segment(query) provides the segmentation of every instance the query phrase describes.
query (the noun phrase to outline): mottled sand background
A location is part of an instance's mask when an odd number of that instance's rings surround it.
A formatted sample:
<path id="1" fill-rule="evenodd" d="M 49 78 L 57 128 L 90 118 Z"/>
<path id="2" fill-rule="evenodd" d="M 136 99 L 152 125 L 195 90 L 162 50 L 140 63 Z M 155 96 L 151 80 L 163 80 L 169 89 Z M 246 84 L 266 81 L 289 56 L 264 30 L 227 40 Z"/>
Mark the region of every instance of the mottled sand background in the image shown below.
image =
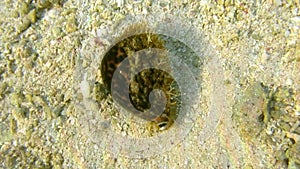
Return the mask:
<path id="1" fill-rule="evenodd" d="M 202 1 L 190 0 L 160 1 L 152 0 L 2 0 L 0 4 L 0 168 L 156 168 L 300 168 L 300 17 L 300 0 L 235 1 L 231 0 Z M 214 105 L 220 109 L 220 118 L 206 120 L 215 120 L 217 125 L 210 128 L 206 139 L 198 137 L 205 125 L 210 123 L 200 116 L 189 134 L 184 140 L 169 151 L 160 153 L 151 158 L 133 159 L 113 154 L 92 142 L 80 126 L 74 98 L 73 81 L 76 64 L 76 58 L 80 57 L 80 51 L 83 41 L 90 38 L 100 28 L 117 23 L 127 15 L 149 14 L 164 11 L 175 16 L 179 14 L 192 21 L 193 26 L 201 31 L 212 47 L 220 64 L 219 67 L 225 75 L 221 78 L 209 70 L 209 65 L 204 66 L 202 74 L 203 81 L 201 88 L 202 99 L 198 104 L 206 116 Z M 220 92 L 210 86 L 217 83 L 226 91 Z"/>

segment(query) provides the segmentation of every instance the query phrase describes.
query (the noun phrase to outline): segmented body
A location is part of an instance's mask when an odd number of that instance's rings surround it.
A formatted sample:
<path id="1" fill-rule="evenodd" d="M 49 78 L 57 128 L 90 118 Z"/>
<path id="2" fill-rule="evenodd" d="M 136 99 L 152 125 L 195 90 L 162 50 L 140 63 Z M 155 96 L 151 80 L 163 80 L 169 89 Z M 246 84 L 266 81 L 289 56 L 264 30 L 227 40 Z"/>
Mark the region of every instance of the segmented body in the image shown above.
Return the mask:
<path id="1" fill-rule="evenodd" d="M 177 110 L 178 104 L 174 100 L 174 98 L 170 92 L 172 89 L 172 84 L 174 84 L 174 79 L 170 75 L 165 72 L 159 70 L 153 69 L 148 69 L 137 74 L 136 76 L 132 77 L 129 72 L 131 72 L 133 65 L 128 62 L 124 63 L 124 59 L 128 57 L 128 55 L 124 47 L 122 47 L 119 45 L 115 45 L 106 55 L 103 59 L 101 67 L 102 77 L 105 86 L 111 93 L 113 89 L 116 96 L 112 99 L 117 102 L 124 108 L 128 110 L 132 113 L 146 120 L 154 122 L 160 130 L 164 130 L 170 127 L 177 115 Z M 154 116 L 148 113 L 148 114 L 145 113 L 151 106 L 149 102 L 149 96 L 150 92 L 155 89 L 159 89 L 163 90 L 167 98 L 167 103 L 164 110 L 162 114 Z M 112 82 L 114 73 L 120 74 L 113 80 L 116 80 Z M 130 100 L 127 96 L 129 91 Z M 133 106 L 136 110 L 131 110 Z M 125 87 L 123 86 L 129 86 L 129 89 Z M 122 69 L 118 69 L 122 65 Z M 134 50 L 140 50 L 139 48 Z M 177 95 L 174 92 L 173 95 Z M 118 72 L 116 72 L 117 68 Z"/>

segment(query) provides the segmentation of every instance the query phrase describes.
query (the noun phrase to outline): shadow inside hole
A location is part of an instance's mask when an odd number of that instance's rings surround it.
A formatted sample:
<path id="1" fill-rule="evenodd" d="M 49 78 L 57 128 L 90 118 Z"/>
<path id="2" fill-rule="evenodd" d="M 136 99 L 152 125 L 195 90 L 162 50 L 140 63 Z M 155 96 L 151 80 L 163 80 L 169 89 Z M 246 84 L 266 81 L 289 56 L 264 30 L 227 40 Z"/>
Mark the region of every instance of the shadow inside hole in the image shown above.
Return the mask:
<path id="1" fill-rule="evenodd" d="M 147 34 L 141 34 L 132 36 L 124 39 L 119 42 L 109 49 L 102 60 L 101 67 L 101 75 L 104 85 L 109 92 L 111 92 L 111 81 L 114 73 L 117 68 L 121 62 L 131 54 L 133 54 L 133 53 L 144 49 L 153 48 L 165 49 L 164 46 L 164 40 L 155 34 L 149 34 L 151 33 Z"/>

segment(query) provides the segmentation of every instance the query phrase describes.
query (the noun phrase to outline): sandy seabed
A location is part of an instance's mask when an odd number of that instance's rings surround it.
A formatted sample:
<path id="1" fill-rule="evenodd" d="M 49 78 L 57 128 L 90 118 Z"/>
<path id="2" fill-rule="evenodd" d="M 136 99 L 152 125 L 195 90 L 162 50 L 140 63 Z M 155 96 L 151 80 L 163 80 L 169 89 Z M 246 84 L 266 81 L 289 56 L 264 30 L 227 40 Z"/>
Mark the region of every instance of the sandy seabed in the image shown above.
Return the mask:
<path id="1" fill-rule="evenodd" d="M 237 1 L 223 0 L 210 1 L 178 0 L 172 1 L 126 0 L 2 0 L 0 5 L 0 168 L 7 168 L 250 168 L 300 168 L 300 33 L 300 0 Z M 100 135 L 95 142 L 93 129 L 87 130 L 84 126 L 91 122 L 82 122 L 82 113 L 90 113 L 87 109 L 79 107 L 77 102 L 86 96 L 77 95 L 78 89 L 97 92 L 99 111 L 112 121 L 111 126 L 122 134 L 139 136 L 141 131 L 135 129 L 130 117 L 124 117 L 117 112 L 108 93 L 104 90 L 84 88 L 85 83 L 76 82 L 78 71 L 78 61 L 82 56 L 82 49 L 86 50 L 87 40 L 92 39 L 92 43 L 105 46 L 107 42 L 96 38 L 99 34 L 113 37 L 117 36 L 118 25 L 126 16 L 153 15 L 159 13 L 166 13 L 184 18 L 194 29 L 198 30 L 214 55 L 201 62 L 201 84 L 199 93 L 201 97 L 194 108 L 196 112 L 202 112 L 195 119 L 193 126 L 184 139 L 170 148 L 163 140 L 150 149 L 160 150 L 152 157 L 131 158 L 100 142 L 108 135 Z M 80 64 L 84 68 L 90 66 L 90 58 L 85 57 Z M 96 80 L 101 81 L 101 70 L 94 72 Z M 206 48 L 205 43 L 199 42 L 199 48 Z M 190 35 L 188 41 L 194 41 Z M 192 59 L 191 64 L 196 67 Z"/>

